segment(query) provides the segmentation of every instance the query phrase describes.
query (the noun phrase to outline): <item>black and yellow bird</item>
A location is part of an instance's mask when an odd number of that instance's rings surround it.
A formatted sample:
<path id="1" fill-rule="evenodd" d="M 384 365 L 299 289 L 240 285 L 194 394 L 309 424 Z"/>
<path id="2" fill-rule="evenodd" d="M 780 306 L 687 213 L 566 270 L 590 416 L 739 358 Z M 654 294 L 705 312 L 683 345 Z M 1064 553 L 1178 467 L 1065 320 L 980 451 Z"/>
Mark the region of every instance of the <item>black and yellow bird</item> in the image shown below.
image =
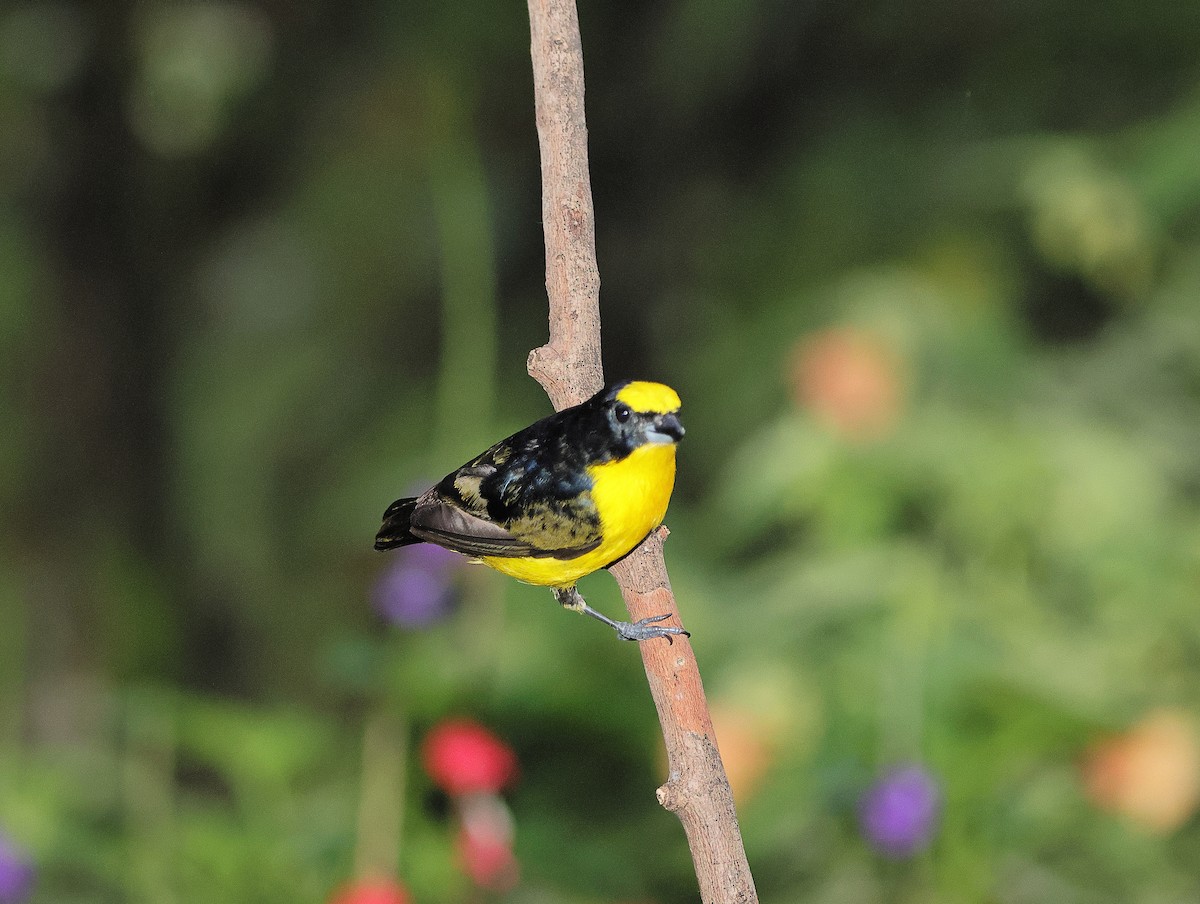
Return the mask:
<path id="1" fill-rule="evenodd" d="M 669 616 L 654 616 L 631 623 L 614 621 L 588 606 L 576 588 L 577 579 L 623 558 L 663 521 L 673 488 L 676 468 L 676 445 L 685 433 L 679 418 L 680 398 L 672 388 L 655 382 L 625 381 L 606 388 L 582 404 L 562 410 L 500 441 L 419 496 L 399 499 L 386 509 L 374 548 L 384 550 L 427 541 L 478 560 L 523 582 L 550 587 L 561 605 L 591 616 L 614 628 L 620 638 L 635 641 L 687 633 L 681 628 L 656 624 Z"/>

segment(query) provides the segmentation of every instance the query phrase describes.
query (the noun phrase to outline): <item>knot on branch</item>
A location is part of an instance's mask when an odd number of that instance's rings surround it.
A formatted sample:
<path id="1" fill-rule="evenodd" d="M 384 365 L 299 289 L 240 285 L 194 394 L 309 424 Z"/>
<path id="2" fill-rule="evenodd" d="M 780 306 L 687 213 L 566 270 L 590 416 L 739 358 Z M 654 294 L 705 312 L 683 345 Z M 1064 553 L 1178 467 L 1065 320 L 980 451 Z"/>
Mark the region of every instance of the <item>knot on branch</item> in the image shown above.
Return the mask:
<path id="1" fill-rule="evenodd" d="M 541 383 L 557 370 L 561 370 L 564 366 L 564 362 L 560 353 L 551 344 L 547 344 L 530 350 L 527 360 L 527 372 Z"/>
<path id="2" fill-rule="evenodd" d="M 598 363 L 599 353 L 597 349 L 594 355 L 577 352 L 571 347 L 570 342 L 554 338 L 557 331 L 554 321 L 551 322 L 551 342 L 530 351 L 527 361 L 527 370 L 544 388 L 554 404 L 556 410 L 583 402 L 603 386 L 602 371 Z M 579 319 L 579 312 L 571 311 L 566 319 L 573 321 Z"/>
<path id="3" fill-rule="evenodd" d="M 678 791 L 678 784 L 675 779 L 670 779 L 656 790 L 656 797 L 660 805 L 669 812 L 678 812 L 685 804 L 685 796 Z"/>
<path id="4" fill-rule="evenodd" d="M 660 805 L 670 812 L 692 811 L 701 806 L 732 810 L 732 800 L 724 771 L 717 748 L 704 734 L 693 731 L 684 732 L 682 740 L 683 756 L 681 767 L 677 771 L 674 767 L 668 780 L 656 790 L 656 797 Z"/>

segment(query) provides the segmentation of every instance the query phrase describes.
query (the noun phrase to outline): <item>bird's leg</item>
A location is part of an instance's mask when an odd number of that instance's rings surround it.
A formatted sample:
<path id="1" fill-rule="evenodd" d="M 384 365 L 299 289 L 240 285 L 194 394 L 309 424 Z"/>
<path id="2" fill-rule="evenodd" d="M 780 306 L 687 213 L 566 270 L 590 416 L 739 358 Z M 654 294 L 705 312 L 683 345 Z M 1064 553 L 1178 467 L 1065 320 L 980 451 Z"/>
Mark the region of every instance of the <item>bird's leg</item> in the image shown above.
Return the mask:
<path id="1" fill-rule="evenodd" d="M 634 622 L 614 621 L 588 605 L 580 594 L 575 586 L 564 588 L 551 588 L 555 598 L 565 608 L 588 615 L 602 622 L 615 630 L 620 639 L 634 641 L 641 641 L 665 636 L 672 643 L 672 635 L 690 636 L 690 632 L 678 627 L 658 625 L 654 623 L 667 619 L 669 614 L 647 617 Z"/>

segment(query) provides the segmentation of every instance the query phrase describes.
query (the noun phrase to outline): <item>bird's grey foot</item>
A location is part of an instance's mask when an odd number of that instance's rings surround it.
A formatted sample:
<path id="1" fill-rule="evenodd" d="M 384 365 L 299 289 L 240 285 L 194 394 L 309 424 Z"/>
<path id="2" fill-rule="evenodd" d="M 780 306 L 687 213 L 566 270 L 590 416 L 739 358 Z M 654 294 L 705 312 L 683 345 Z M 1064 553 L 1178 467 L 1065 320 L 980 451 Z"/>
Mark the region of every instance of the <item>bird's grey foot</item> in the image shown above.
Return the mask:
<path id="1" fill-rule="evenodd" d="M 669 643 L 673 643 L 672 635 L 690 636 L 690 632 L 680 627 L 656 625 L 671 615 L 665 614 L 644 618 L 634 622 L 615 621 L 589 606 L 574 586 L 567 588 L 554 588 L 553 592 L 557 601 L 566 608 L 582 613 L 598 620 L 614 629 L 620 639 L 632 641 L 642 641 L 664 636 Z"/>

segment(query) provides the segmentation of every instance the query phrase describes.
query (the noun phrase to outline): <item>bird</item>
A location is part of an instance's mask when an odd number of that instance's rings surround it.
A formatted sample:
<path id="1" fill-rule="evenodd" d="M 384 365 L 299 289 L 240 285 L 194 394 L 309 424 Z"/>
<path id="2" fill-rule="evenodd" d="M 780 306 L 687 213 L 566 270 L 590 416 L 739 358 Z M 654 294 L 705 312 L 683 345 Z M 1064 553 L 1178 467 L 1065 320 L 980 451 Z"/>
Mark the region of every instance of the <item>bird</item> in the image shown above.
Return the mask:
<path id="1" fill-rule="evenodd" d="M 563 607 L 591 616 L 614 629 L 620 639 L 636 641 L 690 634 L 682 628 L 660 624 L 669 613 L 627 622 L 610 619 L 587 604 L 575 585 L 581 577 L 619 561 L 662 523 L 674 488 L 677 445 L 686 433 L 679 416 L 681 401 L 675 390 L 659 382 L 624 380 L 605 387 L 583 403 L 559 411 L 498 442 L 419 495 L 397 499 L 386 510 L 374 544 L 376 550 L 387 550 L 421 542 L 430 542 L 479 561 L 522 582 L 548 587 Z"/>

